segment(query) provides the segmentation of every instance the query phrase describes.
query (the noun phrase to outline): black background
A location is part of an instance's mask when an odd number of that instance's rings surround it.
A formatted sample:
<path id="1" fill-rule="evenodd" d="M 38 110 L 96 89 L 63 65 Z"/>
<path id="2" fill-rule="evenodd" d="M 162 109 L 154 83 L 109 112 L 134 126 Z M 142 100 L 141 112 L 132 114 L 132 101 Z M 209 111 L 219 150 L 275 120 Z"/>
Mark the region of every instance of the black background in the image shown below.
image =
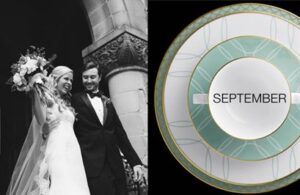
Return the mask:
<path id="1" fill-rule="evenodd" d="M 187 172 L 177 161 L 168 150 L 160 134 L 156 121 L 154 110 L 154 102 L 153 95 L 155 81 L 158 69 L 162 59 L 169 46 L 176 37 L 183 29 L 200 16 L 214 9 L 231 4 L 245 2 L 253 2 L 269 4 L 285 9 L 292 12 L 297 15 L 300 15 L 299 1 L 160 1 L 156 0 L 149 3 L 149 49 L 150 58 L 149 65 L 149 97 L 150 101 L 149 110 L 149 162 L 150 168 L 149 172 L 150 176 L 150 194 L 170 194 L 230 194 L 232 193 L 222 191 L 208 185 L 199 180 Z M 300 192 L 300 182 L 298 181 L 286 187 L 266 194 L 281 194 L 289 192 Z"/>

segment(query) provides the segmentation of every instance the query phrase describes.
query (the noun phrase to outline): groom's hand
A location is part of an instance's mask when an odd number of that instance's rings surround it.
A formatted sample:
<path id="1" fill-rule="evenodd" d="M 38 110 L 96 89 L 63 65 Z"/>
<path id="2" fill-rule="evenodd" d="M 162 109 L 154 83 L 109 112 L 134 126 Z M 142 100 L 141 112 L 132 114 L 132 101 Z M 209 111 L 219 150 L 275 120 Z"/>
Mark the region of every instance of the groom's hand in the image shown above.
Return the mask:
<path id="1" fill-rule="evenodd" d="M 54 119 L 49 121 L 45 123 L 44 122 L 43 129 L 43 136 L 46 137 L 47 137 L 49 133 L 59 125 L 60 121 L 59 117 L 58 119 Z"/>
<path id="2" fill-rule="evenodd" d="M 133 178 L 135 182 L 142 182 L 143 180 L 143 174 L 144 176 L 143 172 L 142 167 L 141 165 L 137 165 L 133 167 L 134 174 L 134 178 Z"/>

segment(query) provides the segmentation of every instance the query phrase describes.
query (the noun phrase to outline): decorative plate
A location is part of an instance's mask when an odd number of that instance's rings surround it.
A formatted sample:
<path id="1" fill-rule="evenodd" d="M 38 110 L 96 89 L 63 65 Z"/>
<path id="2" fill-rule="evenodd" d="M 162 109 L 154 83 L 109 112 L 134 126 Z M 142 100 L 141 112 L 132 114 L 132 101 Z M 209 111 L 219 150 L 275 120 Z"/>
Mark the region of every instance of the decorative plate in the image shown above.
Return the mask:
<path id="1" fill-rule="evenodd" d="M 295 92 L 300 85 L 300 79 L 293 72 L 300 66 L 300 62 L 295 54 L 294 54 L 287 48 L 272 40 L 255 36 L 243 36 L 227 40 L 219 44 L 208 52 L 202 58 L 200 62 L 196 67 L 191 78 L 188 94 L 189 98 L 189 108 L 194 125 L 201 136 L 210 146 L 220 152 L 231 157 L 242 160 L 262 160 L 278 154 L 286 149 L 294 143 L 300 135 L 297 116 L 300 116 L 300 112 L 296 104 L 290 105 L 290 90 Z M 201 96 L 208 98 L 206 102 L 201 103 Z M 292 97 L 297 97 L 295 93 Z"/>
<path id="2" fill-rule="evenodd" d="M 162 135 L 168 147 L 176 159 L 193 175 L 203 181 L 211 185 L 224 190 L 242 193 L 254 193 L 271 191 L 285 186 L 299 179 L 300 175 L 300 159 L 296 157 L 300 152 L 300 142 L 298 140 L 287 149 L 277 155 L 271 157 L 260 161 L 245 161 L 234 159 L 218 152 L 206 144 L 194 127 L 192 119 L 189 113 L 187 98 L 188 94 L 189 82 L 192 76 L 193 71 L 201 60 L 210 50 L 228 40 L 243 36 L 253 36 L 265 38 L 283 46 L 298 57 L 300 53 L 300 30 L 299 26 L 300 20 L 297 16 L 285 10 L 276 7 L 263 4 L 249 3 L 244 3 L 224 7 L 217 9 L 206 14 L 197 19 L 183 30 L 173 42 L 163 58 L 157 77 L 155 89 L 155 106 L 157 121 Z M 293 67 L 293 74 L 290 75 L 289 81 L 295 79 L 294 83 L 298 83 L 300 67 Z M 291 122 L 298 130 L 300 127 L 300 123 L 297 118 L 292 118 Z M 300 86 L 294 86 L 291 92 L 296 93 L 300 93 Z M 294 105 L 292 109 L 299 110 L 299 106 Z"/>

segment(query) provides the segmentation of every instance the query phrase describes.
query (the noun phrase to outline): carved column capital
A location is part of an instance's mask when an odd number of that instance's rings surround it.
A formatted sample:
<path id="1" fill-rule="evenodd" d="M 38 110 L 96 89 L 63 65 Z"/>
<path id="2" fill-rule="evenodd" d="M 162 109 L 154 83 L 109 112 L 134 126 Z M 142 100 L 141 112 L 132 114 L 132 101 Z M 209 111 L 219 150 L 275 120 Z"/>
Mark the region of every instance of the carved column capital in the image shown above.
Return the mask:
<path id="1" fill-rule="evenodd" d="M 131 70 L 138 70 L 147 72 L 148 68 L 148 46 L 147 41 L 144 40 L 127 32 L 124 32 L 110 41 L 101 46 L 95 50 L 91 53 L 84 57 L 84 63 L 92 61 L 100 65 L 100 67 L 103 71 L 106 78 L 114 74 L 122 71 Z"/>

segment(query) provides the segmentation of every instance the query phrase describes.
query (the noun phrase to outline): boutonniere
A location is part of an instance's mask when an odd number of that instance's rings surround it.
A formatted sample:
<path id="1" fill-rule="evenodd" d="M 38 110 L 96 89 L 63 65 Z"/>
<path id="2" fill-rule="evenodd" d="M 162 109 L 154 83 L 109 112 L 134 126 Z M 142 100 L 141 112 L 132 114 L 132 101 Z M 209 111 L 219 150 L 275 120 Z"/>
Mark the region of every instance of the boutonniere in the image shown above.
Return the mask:
<path id="1" fill-rule="evenodd" d="M 105 104 L 108 104 L 106 105 L 111 104 L 111 99 L 105 96 L 103 96 L 103 97 Z"/>

